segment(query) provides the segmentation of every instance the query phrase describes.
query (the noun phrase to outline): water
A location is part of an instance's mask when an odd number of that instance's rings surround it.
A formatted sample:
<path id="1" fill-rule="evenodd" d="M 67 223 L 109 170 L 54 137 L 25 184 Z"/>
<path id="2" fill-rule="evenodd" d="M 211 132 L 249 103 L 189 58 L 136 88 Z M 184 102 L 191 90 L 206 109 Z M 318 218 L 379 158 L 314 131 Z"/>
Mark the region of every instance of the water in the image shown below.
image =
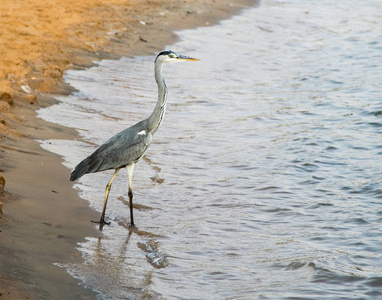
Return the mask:
<path id="1" fill-rule="evenodd" d="M 62 265 L 86 286 L 97 291 L 100 299 L 360 299 L 376 299 L 382 296 L 382 270 L 380 230 L 382 215 L 381 155 L 382 107 L 381 79 L 382 3 L 376 0 L 312 1 L 266 1 L 216 26 L 180 32 L 182 41 L 170 47 L 176 52 L 200 58 L 201 62 L 166 65 L 163 71 L 169 88 L 169 102 L 166 117 L 146 156 L 137 166 L 134 176 L 136 232 L 128 231 L 129 213 L 127 203 L 127 172 L 120 172 L 112 187 L 107 214 L 113 225 L 104 227 L 102 239 L 90 238 L 78 247 L 85 259 L 84 264 Z M 65 79 L 79 90 L 78 94 L 59 98 L 63 103 L 40 111 L 42 118 L 79 129 L 81 139 L 77 141 L 43 141 L 43 146 L 64 156 L 68 167 L 72 168 L 98 145 L 119 131 L 148 116 L 155 105 L 156 88 L 153 76 L 153 56 L 126 58 L 116 61 L 105 61 L 86 71 L 69 71 Z M 94 210 L 101 211 L 105 186 L 113 171 L 84 176 L 75 186 Z"/>

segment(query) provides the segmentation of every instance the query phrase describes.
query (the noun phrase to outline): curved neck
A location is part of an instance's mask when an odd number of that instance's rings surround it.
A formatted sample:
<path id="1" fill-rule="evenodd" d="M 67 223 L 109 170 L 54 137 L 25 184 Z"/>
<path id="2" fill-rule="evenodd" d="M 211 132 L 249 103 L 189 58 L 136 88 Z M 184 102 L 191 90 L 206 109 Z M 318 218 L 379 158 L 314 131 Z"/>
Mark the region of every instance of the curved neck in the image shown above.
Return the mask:
<path id="1" fill-rule="evenodd" d="M 155 133 L 163 120 L 165 112 L 167 101 L 167 88 L 164 79 L 162 75 L 162 71 L 163 63 L 157 62 L 155 64 L 155 79 L 157 83 L 158 87 L 158 99 L 154 110 L 150 117 L 148 119 L 148 124 L 150 133 Z"/>

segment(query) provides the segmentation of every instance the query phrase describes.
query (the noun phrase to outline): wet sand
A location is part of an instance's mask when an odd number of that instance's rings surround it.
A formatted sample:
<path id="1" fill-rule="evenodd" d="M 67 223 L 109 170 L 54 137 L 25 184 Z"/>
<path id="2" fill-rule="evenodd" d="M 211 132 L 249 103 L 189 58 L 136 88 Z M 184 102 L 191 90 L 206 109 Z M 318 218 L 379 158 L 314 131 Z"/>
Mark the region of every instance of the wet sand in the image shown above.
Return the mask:
<path id="1" fill-rule="evenodd" d="M 243 8 L 256 2 L 252 0 L 219 1 L 209 0 L 163 1 L 83 0 L 52 1 L 32 0 L 27 1 L 15 0 L 0 3 L 0 41 L 1 45 L 0 52 L 0 173 L 6 180 L 4 191 L 0 198 L 3 212 L 0 217 L 0 299 L 95 299 L 95 293 L 79 286 L 79 282 L 53 263 L 81 262 L 81 255 L 75 248 L 77 243 L 83 241 L 85 236 L 100 236 L 101 234 L 90 220 L 98 219 L 99 215 L 88 207 L 87 202 L 79 198 L 69 179 L 70 171 L 61 164 L 61 158 L 42 149 L 36 140 L 55 139 L 76 139 L 76 131 L 45 122 L 36 117 L 36 110 L 56 103 L 54 95 L 73 93 L 73 89 L 62 81 L 64 70 L 90 67 L 93 61 L 104 59 L 116 59 L 122 56 L 139 55 L 153 55 L 176 39 L 173 30 L 211 25 L 238 12 Z"/>

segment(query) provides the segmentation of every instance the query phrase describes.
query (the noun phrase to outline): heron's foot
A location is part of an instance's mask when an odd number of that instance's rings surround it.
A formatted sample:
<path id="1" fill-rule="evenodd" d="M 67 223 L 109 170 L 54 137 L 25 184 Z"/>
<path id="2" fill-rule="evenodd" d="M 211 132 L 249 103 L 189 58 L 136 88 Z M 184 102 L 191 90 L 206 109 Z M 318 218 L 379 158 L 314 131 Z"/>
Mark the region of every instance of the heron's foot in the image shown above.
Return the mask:
<path id="1" fill-rule="evenodd" d="M 133 224 L 135 223 L 133 223 L 129 225 L 130 230 L 131 229 L 135 229 L 137 227 Z"/>
<path id="2" fill-rule="evenodd" d="M 107 222 L 103 219 L 98 220 L 100 221 L 91 221 L 91 222 L 102 225 L 102 226 L 105 225 L 110 225 L 111 223 L 112 222 Z"/>

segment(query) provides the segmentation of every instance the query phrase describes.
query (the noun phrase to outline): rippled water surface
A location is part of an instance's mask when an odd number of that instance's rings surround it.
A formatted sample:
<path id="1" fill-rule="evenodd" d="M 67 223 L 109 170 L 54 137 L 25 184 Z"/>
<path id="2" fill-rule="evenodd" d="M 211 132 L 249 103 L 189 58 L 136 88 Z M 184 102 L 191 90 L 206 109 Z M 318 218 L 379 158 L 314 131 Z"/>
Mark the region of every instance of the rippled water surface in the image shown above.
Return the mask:
<path id="1" fill-rule="evenodd" d="M 122 171 L 115 181 L 110 196 L 107 213 L 112 226 L 106 226 L 100 239 L 90 237 L 78 247 L 85 259 L 84 264 L 63 265 L 72 275 L 81 279 L 84 285 L 99 292 L 99 299 L 138 299 L 146 297 L 171 299 L 382 299 L 381 185 L 382 77 L 382 3 L 376 0 L 312 1 L 285 0 L 281 1 L 266 1 L 216 26 L 181 32 L 182 41 L 170 47 L 176 52 L 200 58 L 201 62 L 167 65 L 163 68 L 169 91 L 167 115 L 146 156 L 136 167 L 134 177 L 136 231 L 129 231 L 129 212 L 127 204 L 127 172 Z M 156 100 L 156 86 L 153 77 L 153 56 L 101 62 L 98 66 L 85 71 L 67 72 L 66 80 L 80 91 L 76 95 L 59 98 L 63 103 L 40 111 L 42 118 L 79 129 L 81 139 L 77 141 L 52 140 L 43 142 L 43 146 L 64 156 L 68 167 L 72 167 L 115 133 L 150 115 Z M 75 186 L 93 209 L 101 211 L 105 186 L 113 171 L 83 176 Z"/>

